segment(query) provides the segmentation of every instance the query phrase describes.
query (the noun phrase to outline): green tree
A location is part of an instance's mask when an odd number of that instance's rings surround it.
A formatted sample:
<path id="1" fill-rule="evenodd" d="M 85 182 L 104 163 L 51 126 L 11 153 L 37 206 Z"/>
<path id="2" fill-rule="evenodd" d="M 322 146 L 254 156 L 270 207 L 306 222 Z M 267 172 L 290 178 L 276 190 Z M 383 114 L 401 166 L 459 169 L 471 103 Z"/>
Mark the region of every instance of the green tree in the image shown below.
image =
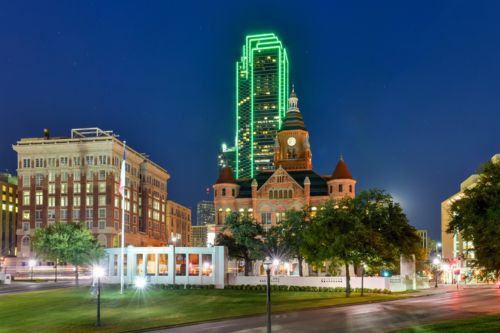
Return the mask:
<path id="1" fill-rule="evenodd" d="M 473 241 L 475 256 L 474 266 L 482 267 L 488 272 L 494 273 L 497 279 L 500 278 L 500 163 L 490 161 L 482 166 L 478 171 L 479 177 L 477 183 L 472 187 L 465 190 L 463 198 L 454 202 L 451 207 L 451 220 L 447 233 L 453 233 L 457 232 L 460 233 L 464 241 Z"/>
<path id="2" fill-rule="evenodd" d="M 291 210 L 286 212 L 284 219 L 277 224 L 281 231 L 282 240 L 288 250 L 291 257 L 297 258 L 299 266 L 299 276 L 303 276 L 303 271 L 302 266 L 304 258 L 301 252 L 301 248 L 304 243 L 304 234 L 308 225 L 309 215 L 307 209 L 299 211 Z"/>
<path id="3" fill-rule="evenodd" d="M 75 265 L 75 279 L 78 284 L 79 266 L 89 264 L 96 261 L 104 255 L 102 247 L 98 244 L 90 231 L 77 224 L 56 223 L 45 228 L 37 229 L 33 238 L 33 248 L 39 257 L 55 262 L 55 280 L 57 283 L 57 268 L 59 263 L 66 262 Z"/>
<path id="4" fill-rule="evenodd" d="M 359 263 L 362 259 L 359 250 L 359 245 L 360 235 L 363 233 L 362 226 L 357 215 L 352 213 L 354 201 L 348 198 L 337 202 L 330 201 L 319 207 L 315 216 L 311 218 L 311 223 L 304 233 L 304 243 L 302 247 L 302 252 L 309 263 L 332 262 L 339 262 L 345 266 L 346 274 L 346 297 L 350 296 L 350 278 L 349 265 Z"/>
<path id="5" fill-rule="evenodd" d="M 233 213 L 227 217 L 221 231 L 223 231 L 216 237 L 216 245 L 227 246 L 229 257 L 242 260 L 245 262 L 245 276 L 248 276 L 251 270 L 252 264 L 255 260 L 263 258 L 265 249 L 263 238 L 264 232 L 261 226 L 250 219 L 248 215 Z"/>

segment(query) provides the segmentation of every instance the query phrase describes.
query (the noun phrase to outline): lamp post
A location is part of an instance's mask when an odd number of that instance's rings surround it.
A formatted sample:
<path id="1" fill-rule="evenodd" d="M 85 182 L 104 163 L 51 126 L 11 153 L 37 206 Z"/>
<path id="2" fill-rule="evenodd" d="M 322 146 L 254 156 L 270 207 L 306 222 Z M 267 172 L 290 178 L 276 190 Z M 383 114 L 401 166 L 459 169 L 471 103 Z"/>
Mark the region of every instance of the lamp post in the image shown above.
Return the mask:
<path id="1" fill-rule="evenodd" d="M 32 259 L 30 259 L 28 263 L 29 267 L 30 267 L 31 275 L 31 281 L 33 281 L 33 273 L 34 267 L 36 264 L 36 260 Z"/>
<path id="2" fill-rule="evenodd" d="M 440 250 L 442 246 L 442 243 L 441 242 L 437 242 L 436 245 L 436 255 L 437 257 L 441 257 L 441 252 Z"/>
<path id="3" fill-rule="evenodd" d="M 174 263 L 173 280 L 173 285 L 175 285 L 176 269 L 176 260 L 175 247 L 177 239 L 177 238 L 174 234 L 171 239 L 173 244 L 173 259 Z"/>
<path id="4" fill-rule="evenodd" d="M 271 267 L 273 263 L 268 256 L 266 258 L 263 264 L 266 272 L 267 278 L 267 290 L 266 288 L 267 294 L 267 298 L 266 302 L 267 308 L 267 333 L 271 333 L 271 294 L 270 281 L 270 277 Z"/>
<path id="5" fill-rule="evenodd" d="M 101 292 L 101 283 L 100 279 L 104 276 L 104 270 L 102 267 L 98 266 L 93 266 L 93 271 L 94 279 L 97 279 L 97 312 L 96 317 L 97 315 L 96 322 L 96 326 L 99 327 L 101 326 L 101 317 L 100 310 L 101 304 L 100 300 Z"/>
<path id="6" fill-rule="evenodd" d="M 440 262 L 439 258 L 434 258 L 433 263 L 435 267 L 434 266 L 435 280 L 435 288 L 438 288 L 438 266 Z"/>

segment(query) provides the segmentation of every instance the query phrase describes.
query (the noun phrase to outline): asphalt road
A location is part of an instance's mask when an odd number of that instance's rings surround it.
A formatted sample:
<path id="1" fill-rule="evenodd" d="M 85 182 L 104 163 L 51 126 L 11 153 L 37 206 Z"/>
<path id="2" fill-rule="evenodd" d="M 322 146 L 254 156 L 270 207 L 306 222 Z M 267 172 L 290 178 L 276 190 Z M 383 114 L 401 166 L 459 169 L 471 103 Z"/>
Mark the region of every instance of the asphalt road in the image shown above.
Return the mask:
<path id="1" fill-rule="evenodd" d="M 56 283 L 52 282 L 13 282 L 9 285 L 0 285 L 0 295 L 19 293 L 34 291 L 43 290 L 63 288 L 75 286 L 74 281 L 63 281 L 65 280 Z M 82 285 L 87 282 L 81 282 L 81 286 Z"/>
<path id="2" fill-rule="evenodd" d="M 393 301 L 377 303 L 301 311 L 272 315 L 272 333 L 279 333 L 285 332 L 289 333 L 310 332 L 314 333 L 325 332 L 385 332 L 426 323 L 463 318 L 485 314 L 500 313 L 500 289 L 486 288 L 468 288 L 457 291 Z M 260 316 L 209 322 L 195 325 L 176 327 L 168 329 L 148 331 L 158 333 L 225 333 L 229 332 L 250 333 L 265 332 L 265 316 Z"/>

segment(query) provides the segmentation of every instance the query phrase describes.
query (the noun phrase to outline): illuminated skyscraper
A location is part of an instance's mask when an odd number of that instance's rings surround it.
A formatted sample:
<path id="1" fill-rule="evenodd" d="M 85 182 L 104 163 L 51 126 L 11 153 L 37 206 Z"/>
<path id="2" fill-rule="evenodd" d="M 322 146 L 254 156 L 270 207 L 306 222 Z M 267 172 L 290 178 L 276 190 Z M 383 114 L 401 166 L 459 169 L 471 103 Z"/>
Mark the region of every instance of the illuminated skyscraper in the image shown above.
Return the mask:
<path id="1" fill-rule="evenodd" d="M 274 33 L 267 34 L 251 35 L 246 37 L 246 42 L 242 49 L 241 60 L 236 63 L 236 164 L 235 172 L 237 178 L 253 177 L 257 170 L 273 170 L 274 141 L 286 113 L 289 87 L 289 73 L 287 53 L 281 42 Z"/>

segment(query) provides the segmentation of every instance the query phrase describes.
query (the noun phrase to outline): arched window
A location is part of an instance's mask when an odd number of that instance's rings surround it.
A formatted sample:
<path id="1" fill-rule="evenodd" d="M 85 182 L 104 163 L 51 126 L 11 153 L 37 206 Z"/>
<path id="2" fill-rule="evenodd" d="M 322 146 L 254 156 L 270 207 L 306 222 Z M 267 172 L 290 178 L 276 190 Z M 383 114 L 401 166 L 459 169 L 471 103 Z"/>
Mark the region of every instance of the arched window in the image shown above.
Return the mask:
<path id="1" fill-rule="evenodd" d="M 286 194 L 288 194 L 286 190 L 284 190 L 283 197 L 285 199 L 289 198 L 288 197 L 288 195 Z"/>
<path id="2" fill-rule="evenodd" d="M 279 199 L 282 199 L 283 197 L 283 195 L 282 190 L 279 190 Z"/>
<path id="3" fill-rule="evenodd" d="M 289 193 L 288 197 L 291 198 L 293 197 L 293 193 L 291 189 L 287 192 Z"/>
<path id="4" fill-rule="evenodd" d="M 274 199 L 278 199 L 278 191 L 276 190 L 274 190 Z"/>
<path id="5" fill-rule="evenodd" d="M 22 246 L 30 246 L 30 237 L 24 237 L 22 240 Z"/>
<path id="6" fill-rule="evenodd" d="M 226 194 L 226 190 L 224 187 L 222 190 L 222 196 L 225 196 Z"/>
<path id="7" fill-rule="evenodd" d="M 271 191 L 273 190 L 269 191 L 269 199 L 273 199 L 273 191 Z"/>

